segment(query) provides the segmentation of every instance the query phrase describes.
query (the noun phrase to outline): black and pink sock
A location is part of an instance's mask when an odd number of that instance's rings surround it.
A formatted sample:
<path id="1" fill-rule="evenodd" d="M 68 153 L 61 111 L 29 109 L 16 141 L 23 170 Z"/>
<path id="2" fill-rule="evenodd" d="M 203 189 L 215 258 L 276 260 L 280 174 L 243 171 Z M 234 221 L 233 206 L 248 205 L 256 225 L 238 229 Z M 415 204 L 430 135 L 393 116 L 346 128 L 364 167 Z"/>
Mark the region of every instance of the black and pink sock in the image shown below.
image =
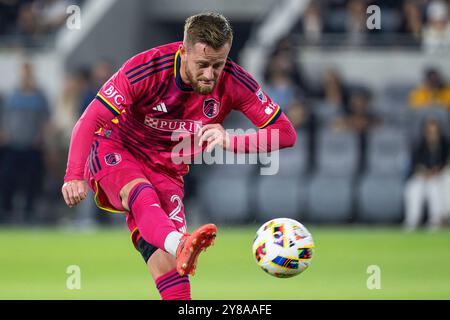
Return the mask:
<path id="1" fill-rule="evenodd" d="M 157 288 L 160 293 L 162 300 L 191 300 L 190 289 L 190 284 L 188 276 L 180 276 L 175 269 L 157 278 L 155 281 Z"/>

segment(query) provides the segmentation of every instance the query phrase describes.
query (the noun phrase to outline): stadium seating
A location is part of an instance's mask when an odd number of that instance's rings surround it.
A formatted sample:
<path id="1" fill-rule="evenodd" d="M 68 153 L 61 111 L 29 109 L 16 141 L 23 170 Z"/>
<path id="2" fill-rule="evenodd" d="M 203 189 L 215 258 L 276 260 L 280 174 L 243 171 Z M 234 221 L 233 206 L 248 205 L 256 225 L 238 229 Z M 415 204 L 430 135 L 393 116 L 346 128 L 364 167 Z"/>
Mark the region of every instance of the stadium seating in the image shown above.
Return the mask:
<path id="1" fill-rule="evenodd" d="M 285 149 L 278 151 L 272 152 L 271 155 L 273 157 L 274 161 L 278 161 L 279 167 L 277 174 L 284 177 L 295 177 L 299 178 L 306 174 L 310 166 L 309 160 L 310 156 L 308 148 L 309 141 L 309 137 L 306 132 L 301 131 L 297 131 L 297 140 L 295 146 L 291 148 Z"/>
<path id="2" fill-rule="evenodd" d="M 413 87 L 412 85 L 401 82 L 399 83 L 395 82 L 393 83 L 389 83 L 386 87 L 376 94 L 373 103 L 374 112 L 383 119 L 383 122 L 390 125 L 398 125 L 403 126 L 407 125 L 411 110 L 408 105 L 408 97 L 409 93 Z"/>
<path id="3" fill-rule="evenodd" d="M 325 129 L 319 132 L 316 159 L 317 159 L 318 171 L 321 175 L 325 174 L 326 175 L 344 177 L 351 177 L 356 173 L 359 154 L 357 136 L 356 134 L 352 132 Z"/>
<path id="4" fill-rule="evenodd" d="M 306 177 L 302 179 L 297 176 L 286 177 L 286 176 L 275 175 L 273 176 L 261 176 L 257 178 L 256 189 L 257 208 L 258 216 L 257 220 L 263 222 L 278 217 L 283 217 L 303 220 L 305 213 L 308 181 Z"/>
<path id="5" fill-rule="evenodd" d="M 349 132 L 338 131 L 326 129 L 319 132 L 316 158 L 317 160 L 317 173 L 313 176 L 307 192 L 307 208 L 308 220 L 316 222 L 326 222 L 335 223 L 346 222 L 351 219 L 353 208 L 353 181 L 356 173 L 359 154 L 356 134 Z"/>
<path id="6" fill-rule="evenodd" d="M 353 182 L 350 176 L 339 177 L 335 177 L 327 175 L 318 175 L 313 178 L 309 186 L 307 193 L 307 220 L 312 222 L 325 223 L 343 223 L 347 222 L 352 218 L 353 206 Z"/>
<path id="7" fill-rule="evenodd" d="M 388 99 L 392 102 L 403 103 L 401 102 L 405 103 L 409 100 L 408 99 L 410 93 L 413 89 L 415 85 L 414 83 L 409 83 L 405 82 L 405 78 L 401 80 L 387 83 L 384 87 L 383 92 L 380 93 L 380 95 Z"/>
<path id="8" fill-rule="evenodd" d="M 251 191 L 250 186 L 251 181 L 249 177 L 243 176 L 239 178 L 228 175 L 229 170 L 225 169 L 226 173 L 222 172 L 221 168 L 226 166 L 219 166 L 206 176 L 199 185 L 197 193 L 199 197 L 202 213 L 212 221 L 216 223 L 237 223 L 244 222 L 248 219 L 250 212 Z"/>
<path id="9" fill-rule="evenodd" d="M 406 102 L 403 102 L 391 100 L 384 97 L 380 97 L 375 101 L 373 105 L 375 114 L 382 119 L 384 123 L 391 125 L 396 125 L 405 126 L 407 123 L 410 116 L 411 111 L 408 106 Z"/>
<path id="10" fill-rule="evenodd" d="M 297 144 L 292 148 L 279 151 L 279 170 L 276 175 L 256 177 L 256 199 L 255 203 L 257 204 L 256 212 L 258 212 L 258 220 L 265 221 L 281 215 L 285 217 L 296 219 L 303 219 L 305 211 L 308 181 L 307 172 L 309 165 L 308 161 L 309 157 L 308 150 L 308 136 L 302 132 L 297 132 Z"/>
<path id="11" fill-rule="evenodd" d="M 356 208 L 357 216 L 356 221 L 361 222 L 368 222 L 387 223 L 398 222 L 402 217 L 403 187 L 404 181 L 409 163 L 409 148 L 408 141 L 405 130 L 401 128 L 389 126 L 382 126 L 373 130 L 368 137 L 367 160 L 367 169 L 365 174 L 360 178 L 359 182 L 356 186 Z"/>
<path id="12" fill-rule="evenodd" d="M 372 174 L 362 177 L 356 192 L 356 208 L 358 213 L 356 218 L 357 222 L 388 223 L 400 222 L 402 217 L 403 197 L 403 187 L 404 185 L 403 178 L 399 176 L 383 176 Z"/>
<path id="13" fill-rule="evenodd" d="M 375 129 L 368 135 L 367 162 L 367 171 L 373 174 L 392 176 L 404 176 L 408 167 L 410 149 L 405 131 L 401 128 L 388 126 L 382 126 Z"/>
<path id="14" fill-rule="evenodd" d="M 314 106 L 313 111 L 320 126 L 325 126 L 329 124 L 340 115 L 340 107 L 331 105 L 325 101 L 319 101 L 314 103 Z"/>
<path id="15" fill-rule="evenodd" d="M 199 206 L 203 216 L 210 221 L 217 223 L 237 223 L 244 222 L 248 219 L 251 212 L 250 208 L 253 198 L 250 186 L 252 180 L 258 168 L 257 161 L 252 155 L 236 154 L 229 152 L 224 152 L 217 147 L 211 155 L 217 159 L 220 163 L 211 163 L 212 158 L 207 152 L 203 153 L 203 163 L 194 169 L 192 173 L 195 173 L 196 186 L 197 186 L 195 194 L 199 200 Z M 228 123 L 228 128 L 239 128 L 238 123 L 234 121 Z M 217 156 L 216 152 L 220 152 L 221 156 Z"/>

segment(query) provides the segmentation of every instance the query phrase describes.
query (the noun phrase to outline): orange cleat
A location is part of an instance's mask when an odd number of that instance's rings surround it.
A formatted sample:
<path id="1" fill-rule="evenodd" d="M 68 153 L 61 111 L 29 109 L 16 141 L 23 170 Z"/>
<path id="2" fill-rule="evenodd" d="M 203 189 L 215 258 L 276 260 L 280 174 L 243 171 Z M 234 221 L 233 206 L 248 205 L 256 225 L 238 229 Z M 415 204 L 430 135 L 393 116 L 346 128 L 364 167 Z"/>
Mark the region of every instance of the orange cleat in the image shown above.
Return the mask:
<path id="1" fill-rule="evenodd" d="M 217 233 L 217 227 L 213 224 L 207 224 L 200 227 L 191 234 L 184 234 L 179 243 L 176 254 L 177 269 L 178 273 L 182 276 L 189 274 L 194 275 L 197 261 L 198 257 L 202 250 L 205 251 L 207 247 L 211 246 L 213 243 Z"/>

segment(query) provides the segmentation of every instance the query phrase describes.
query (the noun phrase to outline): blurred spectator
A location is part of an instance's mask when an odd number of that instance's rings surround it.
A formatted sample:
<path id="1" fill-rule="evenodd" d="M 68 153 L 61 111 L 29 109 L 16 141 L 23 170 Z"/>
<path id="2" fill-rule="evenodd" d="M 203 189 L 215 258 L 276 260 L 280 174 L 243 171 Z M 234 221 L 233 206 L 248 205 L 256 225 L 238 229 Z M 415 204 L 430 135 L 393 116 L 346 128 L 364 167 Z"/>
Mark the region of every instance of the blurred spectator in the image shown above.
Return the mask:
<path id="1" fill-rule="evenodd" d="M 440 106 L 450 108 L 450 86 L 443 78 L 441 74 L 437 69 L 433 68 L 428 68 L 425 72 L 424 79 L 422 83 L 411 92 L 409 98 L 409 102 L 410 106 L 416 109 L 431 106 Z"/>
<path id="2" fill-rule="evenodd" d="M 101 87 L 114 73 L 114 64 L 109 60 L 105 58 L 98 60 L 90 69 L 93 71 L 89 74 L 82 72 L 80 74 L 83 84 L 79 101 L 77 120 L 92 101 Z M 76 227 L 83 229 L 88 229 L 94 227 L 97 223 L 104 224 L 108 224 L 113 223 L 114 216 L 108 214 L 104 214 L 95 204 L 93 198 L 93 194 L 90 190 L 88 196 L 88 201 L 84 201 L 77 207 L 75 223 Z"/>
<path id="3" fill-rule="evenodd" d="M 357 46 L 365 45 L 367 41 L 367 31 L 368 31 L 366 23 L 367 19 L 366 11 L 367 5 L 364 1 L 360 0 L 349 0 L 347 4 L 347 9 L 345 30 L 347 34 L 348 45 Z"/>
<path id="4" fill-rule="evenodd" d="M 301 131 L 300 135 L 305 139 L 303 132 L 307 134 L 308 156 L 308 164 L 313 165 L 314 163 L 316 132 L 317 121 L 315 116 L 306 105 L 305 100 L 297 96 L 292 102 L 287 113 L 288 117 L 297 131 Z"/>
<path id="5" fill-rule="evenodd" d="M 268 82 L 271 75 L 275 72 L 281 72 L 287 75 L 292 83 L 298 86 L 300 85 L 300 79 L 299 68 L 297 67 L 296 50 L 294 45 L 289 37 L 287 37 L 280 40 L 275 47 L 269 59 L 266 68 L 264 77 L 266 82 Z"/>
<path id="6" fill-rule="evenodd" d="M 113 63 L 109 60 L 105 58 L 98 61 L 91 67 L 92 71 L 90 76 L 86 75 L 87 80 L 87 84 L 86 88 L 82 91 L 80 99 L 79 114 L 81 115 L 87 107 L 95 97 L 98 91 L 103 84 L 112 76 L 114 72 L 114 68 Z"/>
<path id="7" fill-rule="evenodd" d="M 284 72 L 281 68 L 274 67 L 274 68 L 270 73 L 268 77 L 268 81 L 266 87 L 266 91 L 269 96 L 275 101 L 284 109 L 289 109 L 294 100 L 296 93 L 296 88 L 288 74 Z"/>
<path id="8" fill-rule="evenodd" d="M 302 15 L 299 20 L 294 26 L 291 31 L 291 35 L 301 35 L 303 40 L 305 44 L 312 45 L 321 45 L 322 35 L 324 28 L 323 18 L 321 10 L 320 5 L 318 1 L 312 0 Z"/>
<path id="9" fill-rule="evenodd" d="M 50 125 L 47 125 L 45 132 L 45 141 L 46 155 L 45 159 L 47 168 L 46 182 L 47 190 L 48 201 L 60 197 L 60 192 L 61 182 L 64 177 L 66 165 L 66 160 L 71 133 L 74 126 L 79 117 L 79 106 L 80 94 L 86 84 L 82 73 L 77 72 L 75 73 L 66 75 L 64 82 L 62 91 L 56 102 L 56 106 L 52 115 Z M 48 216 L 49 219 L 57 220 L 61 218 L 60 212 L 56 212 L 52 216 Z M 49 222 L 57 222 L 55 221 L 46 221 Z"/>
<path id="10" fill-rule="evenodd" d="M 345 107 L 348 103 L 348 90 L 345 85 L 342 79 L 337 71 L 333 69 L 327 69 L 324 74 L 323 79 L 323 85 L 321 95 L 322 102 L 320 105 L 321 110 L 316 111 L 321 114 L 318 120 L 321 126 L 328 126 L 331 124 L 339 117 L 343 114 Z"/>
<path id="11" fill-rule="evenodd" d="M 272 74 L 281 72 L 290 79 L 290 82 L 295 86 L 297 91 L 304 97 L 309 97 L 317 95 L 316 89 L 311 86 L 309 81 L 302 70 L 301 65 L 298 63 L 299 59 L 298 46 L 295 45 L 291 37 L 288 36 L 281 39 L 276 46 L 269 59 L 265 70 L 264 77 L 265 82 L 269 84 Z"/>
<path id="12" fill-rule="evenodd" d="M 347 102 L 347 90 L 342 80 L 336 70 L 331 69 L 327 69 L 323 76 L 322 86 L 319 100 L 315 100 L 311 102 L 312 110 L 311 114 L 309 116 L 309 121 L 310 127 L 309 132 L 311 133 L 310 150 L 313 157 L 315 156 L 316 132 L 324 128 L 332 128 L 337 120 L 344 114 L 344 107 Z M 315 158 L 311 158 L 311 164 L 315 163 Z"/>
<path id="13" fill-rule="evenodd" d="M 308 44 L 316 44 L 320 43 L 322 36 L 323 26 L 322 17 L 319 5 L 316 1 L 311 1 L 309 5 L 304 14 L 302 21 L 302 26 L 303 32 L 305 39 Z"/>
<path id="14" fill-rule="evenodd" d="M 444 197 L 443 195 L 444 201 L 444 223 L 448 225 L 450 225 L 450 143 L 449 141 L 448 150 L 448 157 L 446 165 L 443 171 L 443 189 Z"/>
<path id="15" fill-rule="evenodd" d="M 66 0 L 36 0 L 33 4 L 33 9 L 35 13 L 39 18 L 39 21 L 41 32 L 48 33 L 52 33 L 64 25 L 68 15 L 66 12 L 68 6 L 73 3 Z"/>
<path id="16" fill-rule="evenodd" d="M 66 147 L 69 143 L 72 130 L 80 115 L 80 107 L 81 93 L 87 89 L 88 82 L 89 80 L 86 74 L 81 70 L 66 75 L 64 82 L 62 94 L 59 96 L 52 122 L 57 130 L 59 138 L 57 139 L 61 140 L 60 144 Z"/>
<path id="17" fill-rule="evenodd" d="M 0 36 L 5 36 L 2 44 L 21 47 L 39 47 L 51 40 L 58 29 L 65 24 L 68 15 L 66 11 L 69 6 L 73 4 L 80 5 L 82 1 L 78 0 L 74 0 L 70 1 L 66 0 L 0 0 Z"/>
<path id="18" fill-rule="evenodd" d="M 407 42 L 416 45 L 420 45 L 422 37 L 423 19 L 421 10 L 417 1 L 403 1 L 401 21 L 399 32 L 403 34 L 407 37 Z"/>
<path id="19" fill-rule="evenodd" d="M 344 83 L 337 70 L 331 69 L 327 69 L 324 74 L 323 87 L 323 96 L 326 102 L 331 105 L 341 108 L 346 105 L 347 105 L 348 101 L 348 91 Z"/>
<path id="20" fill-rule="evenodd" d="M 450 52 L 450 24 L 448 16 L 448 5 L 443 1 L 438 0 L 438 1 L 435 0 L 430 3 L 427 9 L 427 23 L 423 31 L 423 47 L 426 52 L 431 53 L 446 52 Z"/>
<path id="21" fill-rule="evenodd" d="M 335 121 L 334 125 L 338 128 L 353 130 L 357 132 L 365 132 L 378 124 L 379 120 L 372 111 L 371 106 L 371 95 L 369 91 L 365 88 L 352 88 L 350 92 L 348 104 L 344 109 L 345 110 L 345 114 Z"/>
<path id="22" fill-rule="evenodd" d="M 15 30 L 13 32 L 14 40 L 14 44 L 26 47 L 33 47 L 39 45 L 39 39 L 41 31 L 39 23 L 39 18 L 34 12 L 32 3 L 30 2 L 22 5 L 19 9 Z"/>
<path id="23" fill-rule="evenodd" d="M 26 1 L 20 0 L 0 0 L 0 35 L 7 35 L 11 33 L 17 20 L 19 9 L 21 4 Z"/>
<path id="24" fill-rule="evenodd" d="M 373 113 L 371 105 L 371 93 L 365 88 L 353 88 L 350 92 L 348 106 L 344 109 L 345 114 L 335 120 L 333 125 L 336 129 L 353 131 L 358 135 L 359 139 L 360 154 L 359 165 L 359 171 L 362 172 L 365 168 L 366 160 L 367 136 L 370 130 L 380 124 L 380 119 Z"/>
<path id="25" fill-rule="evenodd" d="M 25 200 L 25 222 L 32 223 L 34 218 L 35 202 L 37 196 L 41 193 L 42 181 L 44 173 L 43 155 L 44 129 L 49 117 L 49 109 L 45 95 L 36 85 L 33 75 L 33 69 L 31 63 L 25 63 L 21 66 L 20 75 L 20 85 L 14 92 L 7 97 L 2 118 L 2 133 L 6 149 L 3 161 L 1 187 L 3 197 L 2 206 L 2 212 L 8 215 L 13 213 L 14 198 L 19 190 L 23 189 Z"/>
<path id="26" fill-rule="evenodd" d="M 445 210 L 444 206 L 443 179 L 443 169 L 448 158 L 449 145 L 442 131 L 438 121 L 434 119 L 427 119 L 424 124 L 420 143 L 414 148 L 412 158 L 412 175 L 407 182 L 405 189 L 405 216 L 404 225 L 409 230 L 413 230 L 417 228 L 421 221 L 424 203 L 428 205 L 428 226 L 433 229 L 441 226 L 443 216 Z"/>
<path id="27" fill-rule="evenodd" d="M 311 120 L 311 114 L 302 99 L 298 97 L 294 97 L 287 111 L 287 115 L 296 129 L 300 130 L 304 129 L 308 130 L 310 126 Z"/>

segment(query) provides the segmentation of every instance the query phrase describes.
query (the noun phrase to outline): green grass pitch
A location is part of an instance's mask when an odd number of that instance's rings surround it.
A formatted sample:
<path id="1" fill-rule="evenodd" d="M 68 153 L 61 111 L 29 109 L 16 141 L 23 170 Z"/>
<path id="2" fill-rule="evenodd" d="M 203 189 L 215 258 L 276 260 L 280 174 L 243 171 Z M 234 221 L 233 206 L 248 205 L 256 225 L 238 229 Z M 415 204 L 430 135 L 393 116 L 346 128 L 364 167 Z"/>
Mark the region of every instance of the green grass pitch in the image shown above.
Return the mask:
<path id="1" fill-rule="evenodd" d="M 193 299 L 283 299 L 291 300 L 310 299 L 450 299 L 450 230 L 435 232 L 420 231 L 412 233 L 406 233 L 396 228 L 366 227 L 335 227 L 307 226 L 313 235 L 316 247 L 312 264 L 304 273 L 294 278 L 284 279 L 273 278 L 266 274 L 255 264 L 251 251 L 251 246 L 257 227 L 220 227 L 215 246 L 200 256 L 197 273 L 191 280 Z M 126 229 L 107 229 L 89 233 L 80 233 L 58 229 L 0 229 L 0 299 L 160 299 L 155 287 L 139 254 L 133 249 Z M 66 283 L 69 276 L 66 272 L 69 265 L 78 265 L 81 270 L 81 290 L 67 290 Z M 366 273 L 369 265 L 378 265 L 381 271 L 381 289 L 367 289 L 367 281 L 371 274 Z"/>

